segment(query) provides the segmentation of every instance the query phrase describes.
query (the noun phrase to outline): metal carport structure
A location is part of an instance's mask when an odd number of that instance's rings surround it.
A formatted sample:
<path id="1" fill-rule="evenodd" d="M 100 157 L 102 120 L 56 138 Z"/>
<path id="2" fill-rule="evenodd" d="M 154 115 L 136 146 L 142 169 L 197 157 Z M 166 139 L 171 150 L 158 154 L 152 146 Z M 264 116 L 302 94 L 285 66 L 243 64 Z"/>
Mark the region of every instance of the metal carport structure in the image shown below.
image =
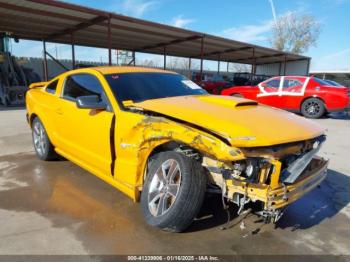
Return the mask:
<path id="1" fill-rule="evenodd" d="M 309 57 L 289 53 L 220 37 L 179 28 L 108 12 L 53 0 L 0 0 L 0 30 L 18 38 L 43 41 L 44 53 L 44 71 L 47 79 L 46 42 L 72 44 L 72 60 L 74 66 L 75 56 L 74 45 L 105 48 L 109 49 L 109 64 L 112 64 L 111 49 L 132 51 L 135 59 L 135 52 L 139 52 L 164 55 L 164 67 L 167 55 L 172 56 L 189 58 L 191 64 L 191 58 L 200 59 L 200 69 L 201 75 L 203 70 L 203 60 L 209 60 L 247 64 L 252 65 L 252 73 L 256 73 L 256 67 L 260 65 L 279 64 L 279 74 L 286 73 L 287 63 L 293 61 L 305 61 L 308 74 L 310 61 Z"/>

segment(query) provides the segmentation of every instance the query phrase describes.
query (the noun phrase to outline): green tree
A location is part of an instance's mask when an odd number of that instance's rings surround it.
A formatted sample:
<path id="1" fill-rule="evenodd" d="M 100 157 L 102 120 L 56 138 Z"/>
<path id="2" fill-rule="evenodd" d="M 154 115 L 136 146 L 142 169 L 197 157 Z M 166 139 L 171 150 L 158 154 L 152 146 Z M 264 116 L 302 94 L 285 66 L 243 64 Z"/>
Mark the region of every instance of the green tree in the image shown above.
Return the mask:
<path id="1" fill-rule="evenodd" d="M 287 51 L 293 53 L 300 54 L 306 52 L 310 46 L 315 46 L 321 31 L 321 25 L 312 15 L 299 14 L 296 12 L 289 12 L 282 16 L 277 18 L 273 26 L 273 34 L 271 40 L 272 45 L 275 49 L 283 51 Z"/>

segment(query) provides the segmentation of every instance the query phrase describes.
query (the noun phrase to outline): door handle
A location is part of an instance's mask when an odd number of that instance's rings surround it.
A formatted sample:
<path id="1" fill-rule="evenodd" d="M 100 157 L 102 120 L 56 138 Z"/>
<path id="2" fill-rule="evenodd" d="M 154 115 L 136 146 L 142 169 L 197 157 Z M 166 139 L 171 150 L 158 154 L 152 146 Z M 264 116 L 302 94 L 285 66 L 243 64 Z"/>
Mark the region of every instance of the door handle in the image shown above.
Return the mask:
<path id="1" fill-rule="evenodd" d="M 62 109 L 61 108 L 57 108 L 56 111 L 56 113 L 62 115 L 63 113 Z"/>

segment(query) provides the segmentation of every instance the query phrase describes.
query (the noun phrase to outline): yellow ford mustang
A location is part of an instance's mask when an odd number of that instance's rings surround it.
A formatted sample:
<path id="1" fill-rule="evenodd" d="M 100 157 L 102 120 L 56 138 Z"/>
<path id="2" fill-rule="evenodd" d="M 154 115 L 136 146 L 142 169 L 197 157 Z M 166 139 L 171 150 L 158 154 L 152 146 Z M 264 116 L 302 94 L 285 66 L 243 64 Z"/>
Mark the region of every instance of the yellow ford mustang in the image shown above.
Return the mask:
<path id="1" fill-rule="evenodd" d="M 135 67 L 98 67 L 69 71 L 50 81 L 32 84 L 26 96 L 27 116 L 32 130 L 34 147 L 38 157 L 43 160 L 51 160 L 61 155 L 87 170 L 123 192 L 135 201 L 140 201 L 143 214 L 148 224 L 173 232 L 183 231 L 189 226 L 198 213 L 207 190 L 219 193 L 226 199 L 238 205 L 240 214 L 251 201 L 260 204 L 257 213 L 267 220 L 277 221 L 285 207 L 321 183 L 326 175 L 327 161 L 315 156 L 325 139 L 324 130 L 314 123 L 288 112 L 258 104 L 253 101 L 240 98 L 209 95 L 197 85 L 181 75 L 167 71 Z"/>

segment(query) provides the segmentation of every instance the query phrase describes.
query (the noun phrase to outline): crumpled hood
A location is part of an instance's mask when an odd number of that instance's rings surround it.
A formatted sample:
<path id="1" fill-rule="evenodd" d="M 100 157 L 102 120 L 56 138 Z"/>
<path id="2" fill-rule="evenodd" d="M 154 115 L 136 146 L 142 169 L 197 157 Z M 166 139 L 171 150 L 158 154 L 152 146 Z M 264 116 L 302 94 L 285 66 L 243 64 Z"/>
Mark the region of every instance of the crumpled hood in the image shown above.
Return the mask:
<path id="1" fill-rule="evenodd" d="M 200 95 L 196 96 L 186 96 L 165 98 L 150 100 L 133 104 L 137 107 L 165 115 L 202 127 L 218 134 L 229 140 L 232 146 L 244 147 L 267 146 L 299 141 L 313 138 L 324 133 L 324 129 L 312 121 L 288 112 L 278 109 L 258 104 L 250 100 L 235 97 L 207 95 Z"/>

